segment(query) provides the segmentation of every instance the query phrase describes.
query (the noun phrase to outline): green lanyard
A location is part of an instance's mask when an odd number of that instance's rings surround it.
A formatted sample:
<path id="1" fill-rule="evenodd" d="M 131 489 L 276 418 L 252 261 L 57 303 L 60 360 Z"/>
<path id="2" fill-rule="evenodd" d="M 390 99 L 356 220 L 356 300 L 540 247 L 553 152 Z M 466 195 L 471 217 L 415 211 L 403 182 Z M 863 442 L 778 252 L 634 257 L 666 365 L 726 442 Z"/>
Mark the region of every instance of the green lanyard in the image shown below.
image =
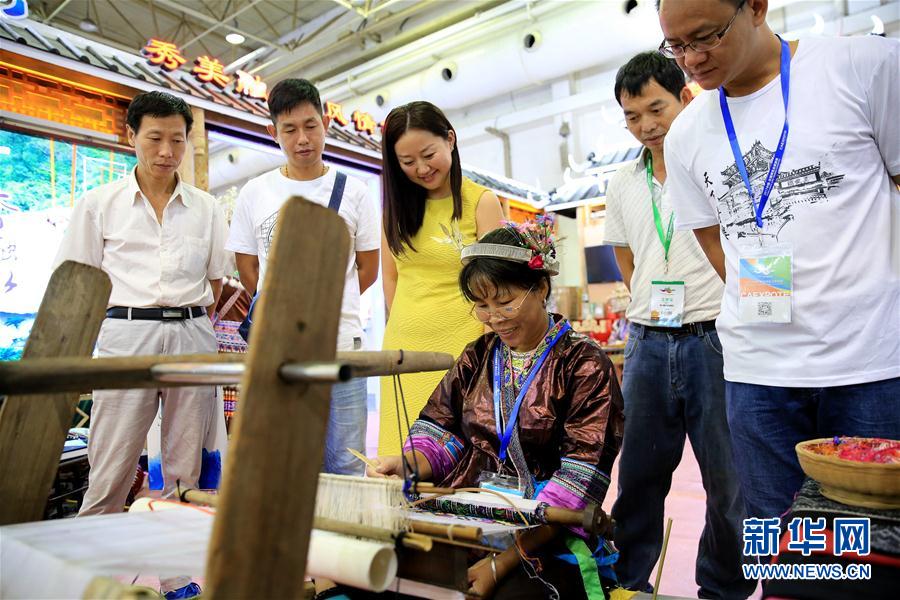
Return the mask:
<path id="1" fill-rule="evenodd" d="M 659 208 L 653 198 L 653 177 L 652 154 L 647 153 L 646 170 L 647 180 L 655 224 L 659 238 L 664 250 L 665 260 L 667 269 L 669 250 L 673 235 L 674 212 L 671 213 L 666 232 L 664 234 Z"/>

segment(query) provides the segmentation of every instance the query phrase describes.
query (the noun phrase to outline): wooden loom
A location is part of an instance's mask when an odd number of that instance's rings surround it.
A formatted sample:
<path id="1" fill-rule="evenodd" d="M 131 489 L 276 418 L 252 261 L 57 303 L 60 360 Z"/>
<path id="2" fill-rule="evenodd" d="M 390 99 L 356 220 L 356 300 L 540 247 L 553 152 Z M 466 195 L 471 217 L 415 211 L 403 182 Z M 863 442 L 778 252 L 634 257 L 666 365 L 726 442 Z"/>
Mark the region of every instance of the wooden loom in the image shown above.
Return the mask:
<path id="1" fill-rule="evenodd" d="M 29 394 L 7 396 L 0 411 L 0 525 L 39 520 L 77 400 L 77 390 L 91 389 L 210 383 L 242 382 L 241 410 L 237 413 L 207 553 L 204 598 L 259 597 L 298 598 L 303 596 L 303 577 L 314 519 L 314 508 L 329 409 L 329 384 L 353 376 L 383 375 L 449 368 L 454 360 L 448 355 L 394 352 L 338 353 L 334 351 L 349 243 L 344 221 L 325 208 L 295 197 L 280 212 L 265 288 L 258 307 L 247 357 L 210 355 L 90 359 L 112 286 L 103 271 L 67 262 L 52 277 L 21 362 L 0 364 L 0 394 Z M 415 544 L 399 545 L 401 575 L 465 590 L 465 549 L 460 541 L 477 534 L 463 528 L 447 531 L 422 525 L 422 533 L 438 540 L 424 562 Z M 585 523 L 598 529 L 609 524 L 602 512 L 593 511 Z M 316 235 L 280 235 L 284 231 L 316 231 Z M 579 525 L 585 517 L 580 513 L 566 516 Z"/>

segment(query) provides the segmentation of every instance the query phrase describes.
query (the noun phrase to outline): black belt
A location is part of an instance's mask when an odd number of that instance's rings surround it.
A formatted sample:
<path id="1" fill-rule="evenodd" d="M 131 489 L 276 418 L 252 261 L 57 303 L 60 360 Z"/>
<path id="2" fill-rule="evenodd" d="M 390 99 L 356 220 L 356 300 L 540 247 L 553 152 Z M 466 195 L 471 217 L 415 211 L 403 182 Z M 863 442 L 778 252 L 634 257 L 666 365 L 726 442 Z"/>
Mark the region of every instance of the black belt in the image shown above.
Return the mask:
<path id="1" fill-rule="evenodd" d="M 642 327 L 645 331 L 678 335 L 694 335 L 699 336 L 711 331 L 715 331 L 715 320 L 709 320 L 711 321 L 697 322 L 684 324 L 679 327 L 667 327 L 649 326 L 635 323 L 635 325 Z"/>
<path id="2" fill-rule="evenodd" d="M 206 314 L 206 307 L 196 306 L 191 307 L 175 307 L 141 308 L 117 307 L 109 308 L 106 312 L 107 318 L 136 320 L 180 320 L 196 318 Z"/>

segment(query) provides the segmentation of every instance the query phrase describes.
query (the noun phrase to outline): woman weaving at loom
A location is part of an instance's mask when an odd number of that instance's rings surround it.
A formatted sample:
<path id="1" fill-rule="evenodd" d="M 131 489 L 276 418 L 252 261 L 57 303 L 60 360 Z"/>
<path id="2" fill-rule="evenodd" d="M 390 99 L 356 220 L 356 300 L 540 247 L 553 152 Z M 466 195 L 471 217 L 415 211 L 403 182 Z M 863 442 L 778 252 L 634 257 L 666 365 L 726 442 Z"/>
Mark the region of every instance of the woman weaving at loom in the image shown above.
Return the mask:
<path id="1" fill-rule="evenodd" d="M 601 504 L 609 484 L 609 474 L 620 447 L 623 429 L 622 396 L 610 361 L 592 340 L 573 331 L 565 319 L 546 310 L 551 275 L 558 273 L 550 219 L 541 218 L 536 222 L 499 228 L 462 250 L 463 269 L 458 280 L 464 297 L 474 303 L 473 314 L 492 329 L 468 346 L 434 392 L 410 430 L 402 456 L 380 456 L 378 469 L 369 468 L 369 476 L 408 476 L 411 469 L 420 480 L 454 488 L 479 486 L 571 509 L 581 509 L 590 503 Z M 485 597 L 546 597 L 549 589 L 529 575 L 519 554 L 538 558 L 540 579 L 554 587 L 563 598 L 586 597 L 585 589 L 600 583 L 596 577 L 586 576 L 583 583 L 578 564 L 557 558 L 579 543 L 569 532 L 546 524 L 521 536 L 517 545 L 500 554 L 483 559 L 469 569 L 470 594 Z"/>

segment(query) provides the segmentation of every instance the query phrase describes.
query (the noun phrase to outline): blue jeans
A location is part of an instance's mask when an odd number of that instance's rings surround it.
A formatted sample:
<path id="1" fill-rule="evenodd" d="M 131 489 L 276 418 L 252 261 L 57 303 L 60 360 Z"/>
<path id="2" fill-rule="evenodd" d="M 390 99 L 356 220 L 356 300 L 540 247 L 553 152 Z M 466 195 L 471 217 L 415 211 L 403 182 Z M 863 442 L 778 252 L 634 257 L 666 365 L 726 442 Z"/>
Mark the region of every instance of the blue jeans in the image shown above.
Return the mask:
<path id="1" fill-rule="evenodd" d="M 624 399 L 625 423 L 623 446 L 619 456 L 619 493 L 611 514 L 616 522 L 615 543 L 621 554 L 615 568 L 620 583 L 630 589 L 647 590 L 649 576 L 659 557 L 662 545 L 665 499 L 671 487 L 672 475 L 680 461 L 687 435 L 698 462 L 706 495 L 705 525 L 699 543 L 695 575 L 700 598 L 747 598 L 755 588 L 755 581 L 744 580 L 741 568 L 743 504 L 730 450 L 730 439 L 726 418 L 722 351 L 715 330 L 698 335 L 653 332 L 638 324 L 632 324 L 626 347 L 622 390 Z"/>
<path id="2" fill-rule="evenodd" d="M 805 477 L 797 458 L 794 446 L 802 441 L 839 435 L 900 439 L 900 377 L 876 382 L 824 388 L 784 388 L 726 381 L 728 420 L 732 434 L 734 455 L 749 516 L 757 518 L 778 517 L 788 510 Z"/>
<path id="3" fill-rule="evenodd" d="M 329 417 L 324 456 L 323 472 L 344 475 L 364 475 L 365 465 L 358 459 L 348 452 L 347 447 L 366 454 L 367 399 L 366 378 L 356 378 L 347 382 L 332 385 Z"/>

